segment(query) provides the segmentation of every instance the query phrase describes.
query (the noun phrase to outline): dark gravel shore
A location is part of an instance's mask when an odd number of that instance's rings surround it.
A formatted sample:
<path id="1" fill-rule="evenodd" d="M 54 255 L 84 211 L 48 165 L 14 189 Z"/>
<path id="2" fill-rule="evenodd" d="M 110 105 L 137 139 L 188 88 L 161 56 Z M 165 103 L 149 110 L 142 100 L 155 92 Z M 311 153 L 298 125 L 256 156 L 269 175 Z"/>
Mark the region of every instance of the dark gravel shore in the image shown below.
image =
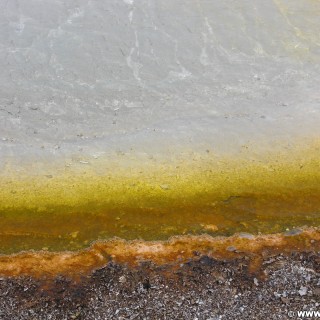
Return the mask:
<path id="1" fill-rule="evenodd" d="M 219 261 L 203 256 L 198 256 L 186 263 L 178 265 L 157 266 L 147 262 L 134 269 L 112 263 L 77 283 L 59 277 L 53 281 L 35 280 L 28 278 L 0 278 L 0 319 L 120 319 L 250 319 L 298 319 L 297 310 L 320 310 L 320 253 L 295 253 L 289 256 L 279 255 L 264 258 L 258 273 L 249 273 L 248 268 L 248 258 L 229 261 Z"/>

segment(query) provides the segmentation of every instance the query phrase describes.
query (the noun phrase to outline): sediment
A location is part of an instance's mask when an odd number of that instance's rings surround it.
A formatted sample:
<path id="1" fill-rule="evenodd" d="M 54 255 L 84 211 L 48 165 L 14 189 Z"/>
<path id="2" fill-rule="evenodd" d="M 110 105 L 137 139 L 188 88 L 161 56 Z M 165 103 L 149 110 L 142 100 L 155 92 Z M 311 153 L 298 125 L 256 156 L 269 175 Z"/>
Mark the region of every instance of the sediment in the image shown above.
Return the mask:
<path id="1" fill-rule="evenodd" d="M 104 267 L 111 262 L 131 265 L 133 267 L 144 261 L 150 261 L 158 265 L 183 263 L 198 255 L 206 255 L 211 258 L 231 260 L 237 258 L 250 257 L 250 268 L 253 270 L 259 267 L 261 257 L 279 253 L 285 253 L 305 251 L 316 251 L 320 249 L 320 230 L 316 228 L 295 229 L 286 233 L 254 236 L 250 234 L 243 233 L 228 237 L 212 237 L 207 235 L 195 236 L 177 236 L 165 241 L 127 241 L 119 239 L 97 242 L 87 249 L 74 252 L 66 252 L 30 251 L 17 254 L 0 256 L 0 275 L 12 277 L 23 276 L 31 276 L 37 278 L 52 278 L 61 275 L 76 279 L 89 275 L 96 270 Z"/>
<path id="2" fill-rule="evenodd" d="M 296 319 L 297 310 L 319 310 L 320 253 L 315 251 L 263 255 L 258 268 L 252 271 L 250 267 L 251 258 L 248 254 L 230 259 L 217 259 L 197 253 L 191 258 L 183 262 L 159 265 L 149 261 L 141 262 L 134 267 L 124 263 L 109 262 L 103 267 L 77 281 L 63 276 L 57 276 L 48 281 L 26 276 L 0 278 L 0 319 L 84 319 L 88 320 L 111 319 L 239 319 L 290 319 L 289 315 Z"/>

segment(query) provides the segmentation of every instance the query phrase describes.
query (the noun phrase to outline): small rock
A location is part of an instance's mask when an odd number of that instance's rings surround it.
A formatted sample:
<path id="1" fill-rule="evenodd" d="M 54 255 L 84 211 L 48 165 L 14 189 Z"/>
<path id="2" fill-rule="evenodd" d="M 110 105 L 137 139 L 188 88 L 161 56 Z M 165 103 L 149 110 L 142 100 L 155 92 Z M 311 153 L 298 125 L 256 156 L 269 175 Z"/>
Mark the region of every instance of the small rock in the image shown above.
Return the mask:
<path id="1" fill-rule="evenodd" d="M 257 287 L 259 284 L 258 279 L 256 278 L 254 278 L 254 283 Z"/>
<path id="2" fill-rule="evenodd" d="M 75 319 L 79 318 L 80 314 L 80 312 L 78 312 L 70 316 L 71 319 Z"/>
<path id="3" fill-rule="evenodd" d="M 160 188 L 164 190 L 169 190 L 170 188 L 171 187 L 167 184 L 162 184 L 161 183 Z"/>
<path id="4" fill-rule="evenodd" d="M 202 225 L 204 229 L 208 231 L 212 231 L 213 232 L 218 230 L 218 227 L 216 225 L 212 224 L 205 224 L 207 225 Z"/>
<path id="5" fill-rule="evenodd" d="M 77 237 L 79 233 L 79 231 L 75 231 L 75 232 L 70 233 L 70 236 L 73 238 L 77 238 Z"/>
<path id="6" fill-rule="evenodd" d="M 289 298 L 281 297 L 281 301 L 286 304 L 290 303 L 290 299 Z"/>
<path id="7" fill-rule="evenodd" d="M 307 294 L 308 289 L 305 287 L 301 287 L 299 291 L 298 292 L 300 296 L 303 296 Z"/>
<path id="8" fill-rule="evenodd" d="M 300 229 L 291 229 L 293 230 L 288 230 L 283 234 L 286 236 L 293 236 L 298 235 L 302 233 L 302 230 Z"/>
<path id="9" fill-rule="evenodd" d="M 317 288 L 313 289 L 313 294 L 317 296 L 320 296 L 320 288 Z"/>
<path id="10" fill-rule="evenodd" d="M 253 235 L 249 233 L 241 232 L 239 235 L 240 238 L 251 239 L 255 238 L 254 237 Z"/>

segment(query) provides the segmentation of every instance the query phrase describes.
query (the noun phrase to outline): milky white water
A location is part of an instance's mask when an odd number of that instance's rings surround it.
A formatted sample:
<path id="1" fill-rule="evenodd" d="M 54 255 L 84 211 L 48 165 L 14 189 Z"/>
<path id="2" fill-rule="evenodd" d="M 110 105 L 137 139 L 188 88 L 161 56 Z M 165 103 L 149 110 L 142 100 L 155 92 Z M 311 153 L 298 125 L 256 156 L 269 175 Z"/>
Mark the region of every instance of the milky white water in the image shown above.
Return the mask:
<path id="1" fill-rule="evenodd" d="M 29 157 L 45 162 L 59 156 L 79 155 L 93 160 L 108 154 L 132 154 L 134 158 L 142 154 L 165 157 L 188 150 L 203 152 L 208 149 L 217 153 L 236 153 L 243 145 L 256 150 L 275 149 L 277 145 L 288 146 L 297 137 L 319 137 L 320 125 L 319 63 L 320 59 L 320 2 L 311 0 L 231 1 L 134 0 L 130 1 L 110 0 L 106 1 L 90 0 L 69 1 L 47 0 L 0 0 L 0 155 L 2 167 L 7 159 L 24 162 Z"/>

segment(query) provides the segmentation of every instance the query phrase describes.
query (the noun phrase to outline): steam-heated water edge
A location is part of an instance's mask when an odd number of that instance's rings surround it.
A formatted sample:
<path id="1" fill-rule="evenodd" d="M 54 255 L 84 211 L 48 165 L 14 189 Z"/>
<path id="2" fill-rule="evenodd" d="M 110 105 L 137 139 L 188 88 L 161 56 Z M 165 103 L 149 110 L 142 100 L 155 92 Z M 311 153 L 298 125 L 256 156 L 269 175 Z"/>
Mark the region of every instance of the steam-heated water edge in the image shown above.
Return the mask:
<path id="1" fill-rule="evenodd" d="M 251 159 L 218 158 L 213 156 L 202 157 L 192 160 L 153 166 L 147 163 L 141 168 L 118 168 L 114 170 L 106 169 L 106 173 L 101 173 L 101 168 L 109 164 L 98 162 L 100 174 L 95 173 L 94 168 L 89 166 L 79 171 L 65 170 L 57 170 L 55 175 L 48 174 L 40 175 L 25 174 L 2 176 L 0 211 L 1 215 L 0 234 L 0 253 L 7 254 L 29 249 L 54 251 L 75 250 L 87 247 L 96 240 L 107 240 L 116 237 L 128 240 L 138 239 L 147 240 L 165 240 L 174 235 L 198 235 L 206 233 L 215 236 L 222 235 L 229 236 L 239 232 L 254 234 L 266 234 L 282 232 L 300 232 L 291 230 L 306 226 L 320 226 L 320 175 L 318 143 L 309 146 L 284 155 L 274 154 L 263 160 Z"/>

